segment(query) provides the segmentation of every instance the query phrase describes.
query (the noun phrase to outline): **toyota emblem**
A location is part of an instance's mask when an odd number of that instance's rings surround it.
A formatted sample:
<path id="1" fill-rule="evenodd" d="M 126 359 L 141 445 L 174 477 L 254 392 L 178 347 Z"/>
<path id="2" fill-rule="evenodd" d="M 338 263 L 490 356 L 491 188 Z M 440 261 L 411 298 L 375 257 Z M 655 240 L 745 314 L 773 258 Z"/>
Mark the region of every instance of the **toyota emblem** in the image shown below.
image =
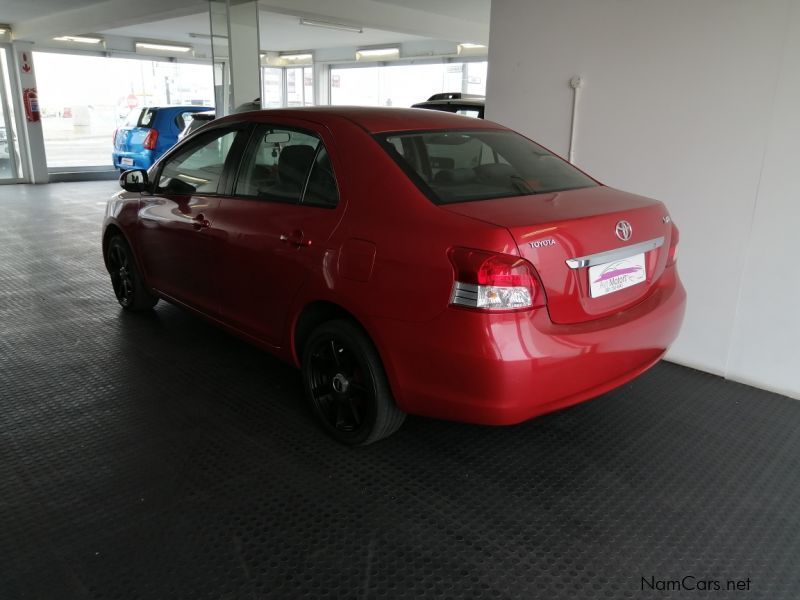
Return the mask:
<path id="1" fill-rule="evenodd" d="M 632 227 L 630 223 L 625 220 L 621 220 L 616 224 L 615 231 L 618 238 L 623 241 L 627 241 L 631 239 L 632 233 Z"/>

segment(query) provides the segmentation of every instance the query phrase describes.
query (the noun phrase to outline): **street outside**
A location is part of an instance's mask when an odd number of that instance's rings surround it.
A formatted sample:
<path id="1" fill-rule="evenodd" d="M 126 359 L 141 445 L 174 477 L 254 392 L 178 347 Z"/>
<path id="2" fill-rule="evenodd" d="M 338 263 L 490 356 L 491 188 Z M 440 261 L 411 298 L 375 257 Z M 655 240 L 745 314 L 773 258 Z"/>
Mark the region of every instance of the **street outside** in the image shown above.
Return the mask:
<path id="1" fill-rule="evenodd" d="M 48 168 L 99 166 L 112 166 L 111 157 L 114 130 L 124 122 L 113 108 L 99 108 L 87 109 L 88 118 L 79 119 L 54 115 L 45 117 L 42 120 Z M 88 123 L 83 126 L 78 123 Z"/>

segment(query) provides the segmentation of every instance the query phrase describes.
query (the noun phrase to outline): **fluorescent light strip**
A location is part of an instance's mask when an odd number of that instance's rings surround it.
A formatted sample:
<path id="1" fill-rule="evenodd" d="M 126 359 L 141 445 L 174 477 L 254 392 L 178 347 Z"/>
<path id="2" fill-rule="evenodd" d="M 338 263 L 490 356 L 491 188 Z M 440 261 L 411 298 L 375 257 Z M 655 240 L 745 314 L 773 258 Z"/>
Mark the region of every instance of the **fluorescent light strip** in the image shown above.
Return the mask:
<path id="1" fill-rule="evenodd" d="M 311 61 L 313 57 L 313 53 L 288 53 L 284 54 L 280 54 L 278 58 L 289 61 Z"/>
<path id="2" fill-rule="evenodd" d="M 143 42 L 136 42 L 136 48 L 137 50 L 141 49 L 158 51 L 169 52 L 178 52 L 183 53 L 192 51 L 192 47 L 187 46 L 183 46 L 163 44 Z"/>
<path id="3" fill-rule="evenodd" d="M 54 37 L 53 40 L 58 41 L 79 43 L 90 44 L 97 44 L 103 41 L 101 38 L 80 36 L 79 36 L 62 36 L 58 37 Z"/>
<path id="4" fill-rule="evenodd" d="M 356 55 L 356 60 L 386 58 L 399 58 L 400 51 L 399 48 L 393 47 L 387 48 L 366 48 L 357 50 Z"/>
<path id="5" fill-rule="evenodd" d="M 317 27 L 351 32 L 356 33 L 363 33 L 363 28 L 359 26 L 343 24 L 339 23 L 301 18 L 299 21 L 300 25 Z"/>
<path id="6" fill-rule="evenodd" d="M 460 47 L 466 49 L 482 49 L 487 47 L 486 45 L 474 43 L 463 43 L 459 44 Z"/>

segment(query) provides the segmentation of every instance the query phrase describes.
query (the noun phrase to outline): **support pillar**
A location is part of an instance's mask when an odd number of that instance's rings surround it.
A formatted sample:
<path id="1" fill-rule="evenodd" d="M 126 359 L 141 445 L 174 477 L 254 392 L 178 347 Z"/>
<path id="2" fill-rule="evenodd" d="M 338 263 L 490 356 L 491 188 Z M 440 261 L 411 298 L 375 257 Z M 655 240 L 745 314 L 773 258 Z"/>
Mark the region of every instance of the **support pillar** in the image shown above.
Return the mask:
<path id="1" fill-rule="evenodd" d="M 9 66 L 11 71 L 10 78 L 17 84 L 12 86 L 12 90 L 17 93 L 18 97 L 14 99 L 15 105 L 21 109 L 20 120 L 23 129 L 19 132 L 21 159 L 27 168 L 22 170 L 32 184 L 47 183 L 49 179 L 41 121 L 35 122 L 29 122 L 25 117 L 22 96 L 25 89 L 36 89 L 36 80 L 33 59 L 33 42 L 13 42 L 13 57 Z"/>
<path id="2" fill-rule="evenodd" d="M 258 2 L 254 0 L 210 0 L 209 4 L 216 108 L 217 116 L 229 115 L 239 106 L 253 101 L 261 96 L 260 46 L 258 22 Z"/>

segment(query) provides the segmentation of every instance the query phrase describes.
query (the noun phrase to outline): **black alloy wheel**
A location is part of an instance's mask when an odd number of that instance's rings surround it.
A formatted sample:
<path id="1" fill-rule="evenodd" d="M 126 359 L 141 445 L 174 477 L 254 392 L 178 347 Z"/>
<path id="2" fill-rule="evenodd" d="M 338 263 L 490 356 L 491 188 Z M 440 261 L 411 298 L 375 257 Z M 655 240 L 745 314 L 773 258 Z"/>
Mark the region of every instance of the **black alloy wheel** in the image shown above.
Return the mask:
<path id="1" fill-rule="evenodd" d="M 151 309 L 158 301 L 158 297 L 147 290 L 143 283 L 137 268 L 130 248 L 124 238 L 120 235 L 116 235 L 108 242 L 106 261 L 114 292 L 119 303 L 125 310 L 136 311 Z"/>
<path id="2" fill-rule="evenodd" d="M 324 429 L 339 441 L 352 445 L 368 444 L 391 434 L 402 424 L 405 416 L 396 406 L 390 392 L 383 368 L 374 346 L 360 327 L 348 321 L 338 320 L 323 324 L 313 332 L 305 347 L 303 363 L 304 384 L 311 407 Z"/>

